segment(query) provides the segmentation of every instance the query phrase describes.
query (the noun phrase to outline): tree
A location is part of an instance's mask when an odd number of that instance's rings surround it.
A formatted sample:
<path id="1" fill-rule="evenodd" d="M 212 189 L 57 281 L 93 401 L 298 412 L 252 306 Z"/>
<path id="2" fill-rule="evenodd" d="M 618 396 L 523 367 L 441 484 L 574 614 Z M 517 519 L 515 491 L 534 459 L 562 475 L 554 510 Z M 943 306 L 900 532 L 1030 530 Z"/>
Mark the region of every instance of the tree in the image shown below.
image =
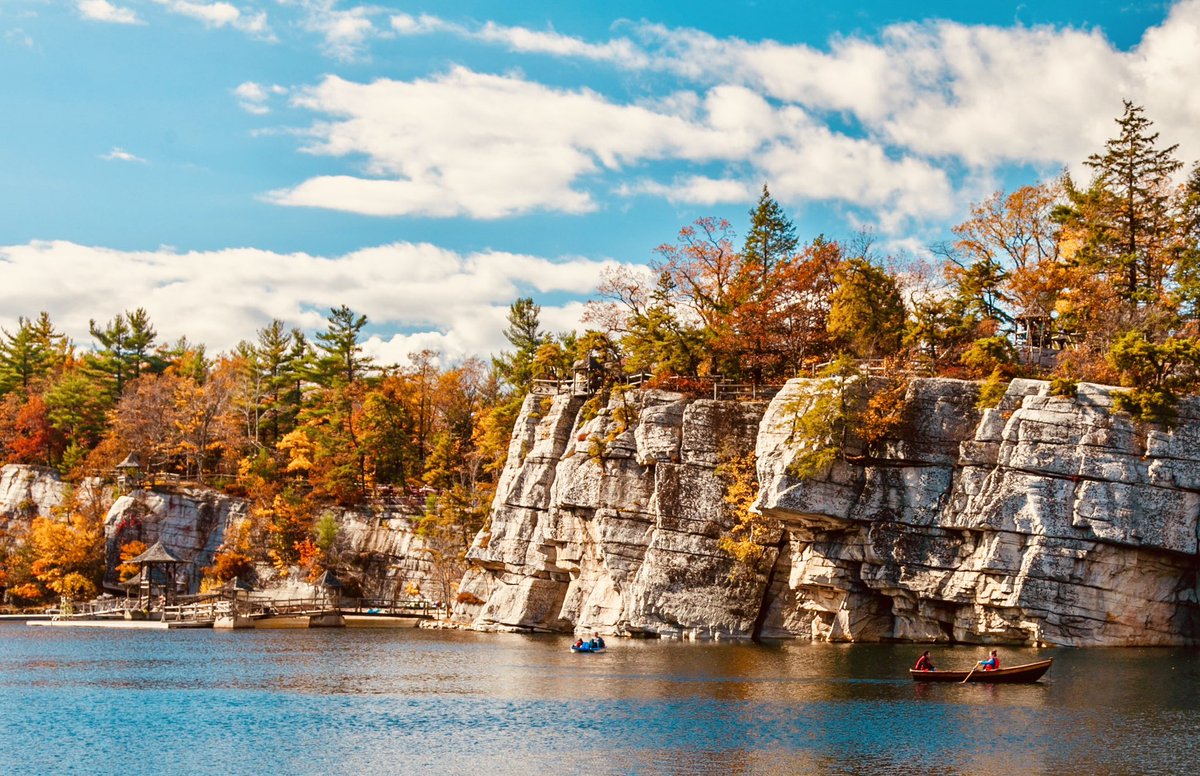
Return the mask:
<path id="1" fill-rule="evenodd" d="M 373 480 L 380 484 L 395 484 L 403 487 L 416 480 L 423 468 L 418 437 L 417 422 L 412 406 L 411 380 L 403 376 L 387 375 L 369 391 L 364 400 L 361 428 L 361 442 Z"/>
<path id="2" fill-rule="evenodd" d="M 874 358 L 894 354 L 900 349 L 905 329 L 906 311 L 895 279 L 886 271 L 861 258 L 844 261 L 835 274 L 836 289 L 832 295 L 828 327 L 829 334 L 836 339 L 850 352 L 862 358 Z"/>
<path id="3" fill-rule="evenodd" d="M 47 313 L 43 312 L 35 322 L 19 316 L 17 329 L 14 334 L 2 329 L 3 338 L 0 342 L 0 396 L 18 387 L 23 391 L 28 391 L 32 382 L 37 379 L 46 377 L 65 363 L 69 347 L 66 337 L 55 330 Z"/>
<path id="4" fill-rule="evenodd" d="M 331 308 L 326 330 L 316 334 L 318 350 L 324 352 L 317 359 L 314 371 L 318 383 L 327 386 L 335 385 L 348 386 L 362 378 L 373 365 L 372 359 L 362 355 L 361 332 L 368 322 L 365 315 L 359 316 L 343 304 L 336 308 Z"/>
<path id="5" fill-rule="evenodd" d="M 86 599 L 95 596 L 99 591 L 105 571 L 104 508 L 99 501 L 82 502 L 77 494 L 61 508 L 66 513 L 60 518 L 37 517 L 32 521 L 29 541 L 33 549 L 32 571 L 37 580 L 49 590 L 68 600 Z"/>
<path id="6" fill-rule="evenodd" d="M 1137 303 L 1153 302 L 1163 293 L 1165 280 L 1169 274 L 1167 245 L 1173 230 L 1170 215 L 1170 177 L 1182 166 L 1175 156 L 1177 145 L 1157 148 L 1158 132 L 1151 132 L 1152 123 L 1144 114 L 1144 109 L 1126 100 L 1122 117 L 1115 120 L 1120 129 L 1118 136 L 1107 141 L 1104 152 L 1090 155 L 1085 163 L 1095 171 L 1095 186 L 1104 195 L 1100 201 L 1103 219 L 1102 226 L 1109 238 L 1101 243 L 1104 249 L 1092 258 L 1107 271 L 1122 278 L 1122 292 L 1125 299 Z"/>
<path id="7" fill-rule="evenodd" d="M 1180 236 L 1175 263 L 1173 300 L 1183 316 L 1194 322 L 1200 320 L 1200 162 L 1193 166 L 1179 198 L 1179 220 Z"/>
<path id="8" fill-rule="evenodd" d="M 750 227 L 746 237 L 741 257 L 740 271 L 754 279 L 753 285 L 757 286 L 754 296 L 763 297 L 768 294 L 776 268 L 792 259 L 799 241 L 795 235 L 795 228 L 792 222 L 786 217 L 777 201 L 771 196 L 765 183 L 757 204 L 750 212 Z"/>
<path id="9" fill-rule="evenodd" d="M 732 322 L 730 317 L 739 302 L 735 285 L 740 258 L 732 243 L 732 228 L 728 221 L 712 218 L 699 218 L 691 225 L 681 229 L 676 243 L 659 245 L 656 251 L 660 258 L 652 265 L 655 270 L 669 274 L 672 284 L 688 313 L 698 319 L 706 351 L 698 369 L 703 373 L 729 373 L 736 369 L 741 346 L 736 344 L 731 332 Z"/>
<path id="10" fill-rule="evenodd" d="M 1135 419 L 1170 424 L 1175 420 L 1175 404 L 1182 395 L 1193 392 L 1200 386 L 1200 340 L 1193 338 L 1168 338 L 1161 343 L 1151 342 L 1142 332 L 1130 331 L 1117 340 L 1110 351 L 1109 358 L 1112 364 L 1121 374 L 1125 385 L 1133 387 L 1131 391 L 1118 397 L 1114 405 L 1116 409 L 1129 412 Z"/>
<path id="11" fill-rule="evenodd" d="M 790 346 L 795 340 L 793 328 L 812 316 L 801 302 L 807 290 L 802 286 L 806 276 L 796 255 L 797 241 L 794 226 L 764 186 L 757 205 L 750 213 L 751 221 L 734 280 L 736 304 L 730 313 L 732 339 L 726 341 L 726 350 L 735 352 L 740 344 L 745 352 L 738 362 L 747 369 L 754 383 L 787 376 L 797 364 L 790 364 L 794 355 Z M 818 247 L 825 242 L 819 237 Z"/>
<path id="12" fill-rule="evenodd" d="M 182 337 L 170 346 L 160 346 L 157 350 L 157 357 L 166 369 L 177 375 L 189 378 L 198 383 L 203 383 L 207 378 L 212 362 L 207 356 L 205 346 L 201 344 L 193 344 L 186 337 Z"/>
<path id="13" fill-rule="evenodd" d="M 149 320 L 148 313 L 142 308 L 118 315 L 102 327 L 93 320 L 89 321 L 89 329 L 99 346 L 88 356 L 87 361 L 92 370 L 110 385 L 110 393 L 115 400 L 121 395 L 127 383 L 145 371 L 161 372 L 165 365 L 162 359 L 153 354 L 153 345 L 157 335 Z"/>
<path id="14" fill-rule="evenodd" d="M 548 337 L 541 331 L 539 322 L 540 306 L 534 303 L 531 297 L 520 297 L 511 304 L 507 316 L 508 325 L 502 333 L 515 350 L 503 352 L 492 361 L 505 382 L 517 393 L 524 393 L 533 382 L 533 359 L 539 347 Z"/>
<path id="15" fill-rule="evenodd" d="M 12 437 L 6 442 L 8 462 L 48 466 L 52 466 L 58 463 L 65 447 L 65 437 L 51 424 L 46 405 L 39 394 L 31 394 L 17 411 L 13 419 Z"/>
<path id="16" fill-rule="evenodd" d="M 222 426 L 235 386 L 234 370 L 227 368 L 212 369 L 211 375 L 202 382 L 188 377 L 180 377 L 175 387 L 174 396 L 175 424 L 178 437 L 175 450 L 183 459 L 186 475 L 195 477 L 199 483 L 204 483 L 212 461 L 219 459 L 217 453 L 227 435 L 223 433 Z"/>
<path id="17" fill-rule="evenodd" d="M 105 429 L 107 411 L 112 405 L 110 395 L 93 379 L 81 369 L 72 369 L 65 372 L 46 389 L 42 395 L 51 424 L 65 436 L 68 444 L 85 450 L 93 447 L 99 440 Z"/>
<path id="18" fill-rule="evenodd" d="M 104 447 L 111 452 L 111 457 L 119 460 L 130 452 L 135 452 L 147 472 L 181 470 L 181 436 L 180 428 L 182 415 L 177 399 L 179 393 L 190 389 L 189 380 L 173 375 L 146 375 L 131 382 L 112 412 Z"/>
<path id="19" fill-rule="evenodd" d="M 675 279 L 669 270 L 660 268 L 654 288 L 647 292 L 645 278 L 634 274 L 626 266 L 604 270 L 598 292 L 607 302 L 590 304 L 584 321 L 602 325 L 609 334 L 618 337 L 628 368 L 635 373 L 649 373 L 656 376 L 669 375 L 691 375 L 697 372 L 704 357 L 704 342 L 702 333 L 682 319 L 679 308 L 680 299 Z M 556 342 L 554 348 L 563 352 L 563 363 L 568 355 Z M 544 343 L 543 350 L 551 346 Z"/>

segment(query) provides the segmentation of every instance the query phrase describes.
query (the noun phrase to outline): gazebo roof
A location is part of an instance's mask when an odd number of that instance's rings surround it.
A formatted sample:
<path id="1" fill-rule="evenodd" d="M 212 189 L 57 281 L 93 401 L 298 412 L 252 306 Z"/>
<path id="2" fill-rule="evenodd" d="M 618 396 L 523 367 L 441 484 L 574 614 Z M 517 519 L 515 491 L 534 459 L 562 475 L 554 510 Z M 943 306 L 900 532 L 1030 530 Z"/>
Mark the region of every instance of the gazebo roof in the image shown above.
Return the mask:
<path id="1" fill-rule="evenodd" d="M 133 563 L 184 563 L 185 561 L 175 555 L 164 546 L 160 540 L 141 554 L 126 562 Z"/>
<path id="2" fill-rule="evenodd" d="M 332 570 L 326 570 L 324 574 L 316 584 L 319 586 L 331 589 L 338 589 L 342 588 L 342 584 L 333 572 Z"/>
<path id="3" fill-rule="evenodd" d="M 116 465 L 116 469 L 140 469 L 141 467 L 140 460 L 135 452 L 130 452 L 122 462 Z"/>
<path id="4" fill-rule="evenodd" d="M 121 586 L 126 588 L 140 586 L 144 579 L 144 569 L 143 569 L 133 576 L 126 580 L 119 583 Z"/>

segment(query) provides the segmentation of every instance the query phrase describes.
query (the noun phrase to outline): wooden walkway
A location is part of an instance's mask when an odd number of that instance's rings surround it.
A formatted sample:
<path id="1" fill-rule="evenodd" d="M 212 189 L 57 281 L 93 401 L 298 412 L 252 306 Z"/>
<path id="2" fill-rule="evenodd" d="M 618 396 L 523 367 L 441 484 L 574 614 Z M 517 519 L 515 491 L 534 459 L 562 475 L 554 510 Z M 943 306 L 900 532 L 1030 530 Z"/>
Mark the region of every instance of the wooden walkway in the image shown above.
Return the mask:
<path id="1" fill-rule="evenodd" d="M 430 602 L 418 599 L 400 600 L 360 598 L 331 601 L 325 598 L 271 599 L 240 599 L 236 601 L 215 597 L 156 608 L 148 612 L 137 610 L 136 603 L 121 599 L 83 605 L 76 612 L 55 614 L 46 619 L 29 619 L 28 624 L 61 627 L 108 627 L 146 629 L 211 628 L 218 618 L 236 616 L 266 624 L 268 620 L 304 620 L 306 627 L 310 618 L 348 618 L 364 627 L 402 620 L 412 622 L 440 617 L 442 610 Z"/>

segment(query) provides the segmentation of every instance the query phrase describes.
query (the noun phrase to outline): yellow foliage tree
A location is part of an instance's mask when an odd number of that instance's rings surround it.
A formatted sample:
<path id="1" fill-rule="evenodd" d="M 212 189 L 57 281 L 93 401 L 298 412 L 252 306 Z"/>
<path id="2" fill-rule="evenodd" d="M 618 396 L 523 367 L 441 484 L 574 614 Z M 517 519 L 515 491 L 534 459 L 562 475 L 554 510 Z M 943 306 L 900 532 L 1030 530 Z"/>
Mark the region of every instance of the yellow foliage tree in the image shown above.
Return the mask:
<path id="1" fill-rule="evenodd" d="M 73 600 L 91 597 L 97 595 L 105 570 L 103 520 L 82 511 L 72 511 L 65 522 L 43 517 L 35 518 L 31 525 L 30 538 L 34 555 L 32 570 L 35 577 L 47 588 L 62 597 Z"/>

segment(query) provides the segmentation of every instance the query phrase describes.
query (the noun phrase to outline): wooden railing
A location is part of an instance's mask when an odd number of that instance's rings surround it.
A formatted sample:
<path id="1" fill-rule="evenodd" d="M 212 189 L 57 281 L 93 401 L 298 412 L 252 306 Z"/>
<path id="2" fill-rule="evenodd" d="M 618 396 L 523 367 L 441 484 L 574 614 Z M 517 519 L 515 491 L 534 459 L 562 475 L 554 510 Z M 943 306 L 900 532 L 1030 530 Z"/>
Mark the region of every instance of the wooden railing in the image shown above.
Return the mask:
<path id="1" fill-rule="evenodd" d="M 639 390 L 653 385 L 663 390 L 702 394 L 715 400 L 752 400 L 769 399 L 782 388 L 782 384 L 761 384 L 731 381 L 719 376 L 690 377 L 672 376 L 657 378 L 647 372 L 624 377 L 616 386 L 621 390 Z M 573 380 L 538 379 L 533 381 L 531 392 L 538 395 L 555 395 L 567 393 L 578 395 L 592 395 L 595 391 L 581 391 L 577 388 L 578 382 Z"/>

